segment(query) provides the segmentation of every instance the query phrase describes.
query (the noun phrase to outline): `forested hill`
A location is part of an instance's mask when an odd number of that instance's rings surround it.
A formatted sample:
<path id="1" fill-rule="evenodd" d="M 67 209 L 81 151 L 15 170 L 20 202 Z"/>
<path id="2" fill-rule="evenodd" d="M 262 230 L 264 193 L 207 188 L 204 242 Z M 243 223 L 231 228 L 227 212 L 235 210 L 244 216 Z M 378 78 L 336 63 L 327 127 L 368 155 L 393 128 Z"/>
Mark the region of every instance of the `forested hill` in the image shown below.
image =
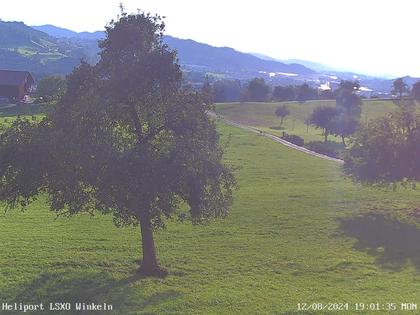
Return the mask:
<path id="1" fill-rule="evenodd" d="M 45 33 L 34 29 L 28 26 L 21 22 L 8 22 L 0 21 L 0 48 L 14 49 L 18 47 L 25 47 L 30 48 L 36 51 L 48 51 L 48 49 L 53 48 L 57 46 L 57 38 L 52 37 Z"/>
<path id="2" fill-rule="evenodd" d="M 186 40 L 177 38 L 170 36 L 165 36 L 164 40 L 168 46 L 177 50 L 179 59 L 181 64 L 186 66 L 204 69 L 208 71 L 225 72 L 256 72 L 261 71 L 290 73 L 304 75 L 314 74 L 316 72 L 299 64 L 287 64 L 275 61 L 264 60 L 250 54 L 240 52 L 228 47 L 214 47 L 210 45 L 199 43 L 193 40 Z"/>
<path id="3" fill-rule="evenodd" d="M 19 70 L 24 70 L 29 71 L 37 78 L 51 74 L 58 74 L 67 75 L 80 61 L 80 59 L 85 59 L 92 63 L 96 61 L 97 46 L 96 41 L 81 40 L 73 40 L 65 38 L 56 38 L 46 33 L 32 28 L 21 22 L 8 22 L 0 21 L 0 69 Z"/>

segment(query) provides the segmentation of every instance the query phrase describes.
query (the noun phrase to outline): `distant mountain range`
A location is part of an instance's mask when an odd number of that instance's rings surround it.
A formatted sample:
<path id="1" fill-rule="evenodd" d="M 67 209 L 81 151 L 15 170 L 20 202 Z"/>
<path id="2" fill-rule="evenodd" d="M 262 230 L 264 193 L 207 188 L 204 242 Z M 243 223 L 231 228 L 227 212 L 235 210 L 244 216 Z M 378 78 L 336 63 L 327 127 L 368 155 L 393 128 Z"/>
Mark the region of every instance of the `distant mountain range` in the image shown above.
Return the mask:
<path id="1" fill-rule="evenodd" d="M 239 52 L 231 48 L 225 47 L 215 47 L 188 39 L 188 40 L 176 38 L 168 35 L 163 37 L 165 42 L 170 47 L 177 50 L 179 60 L 182 66 L 189 70 L 204 71 L 231 74 L 241 74 L 240 77 L 245 76 L 250 73 L 258 73 L 258 71 L 263 71 L 292 73 L 304 75 L 313 74 L 316 72 L 299 64 L 288 64 L 272 60 L 265 60 L 246 53 Z M 41 31 L 57 38 L 98 40 L 104 38 L 105 32 L 98 31 L 93 33 L 85 32 L 78 33 L 67 29 L 61 28 L 51 25 L 44 25 L 40 26 L 33 26 L 34 29 Z"/>
<path id="2" fill-rule="evenodd" d="M 364 87 L 370 94 L 389 95 L 392 80 L 345 72 L 337 71 L 323 64 L 298 59 L 279 60 L 257 53 L 252 54 L 240 52 L 228 47 L 216 47 L 189 39 L 181 39 L 166 35 L 163 40 L 171 48 L 177 50 L 179 62 L 184 72 L 186 80 L 194 84 L 202 83 L 207 77 L 211 80 L 223 79 L 237 79 L 243 81 L 256 77 L 262 77 L 273 85 L 300 84 L 305 82 L 313 86 L 337 86 L 341 79 L 358 79 Z M 98 40 L 102 39 L 106 36 L 104 31 L 91 32 L 76 32 L 51 25 L 34 26 L 30 27 L 21 22 L 5 22 L 0 20 L 0 69 L 23 70 L 31 71 L 36 78 L 52 74 L 59 74 L 66 75 L 83 59 L 95 64 L 99 58 Z M 417 78 L 406 77 L 407 83 L 417 82 Z"/>
<path id="3" fill-rule="evenodd" d="M 179 39 L 171 36 L 165 36 L 164 41 L 172 48 L 177 50 L 180 63 L 185 66 L 195 69 L 200 68 L 210 72 L 235 73 L 240 73 L 279 72 L 302 75 L 311 75 L 316 73 L 315 71 L 299 64 L 288 64 L 271 60 L 264 60 L 250 54 L 239 52 L 231 48 L 225 47 L 215 47 L 192 40 Z"/>
<path id="4" fill-rule="evenodd" d="M 81 39 L 94 40 L 96 41 L 104 38 L 106 32 L 102 31 L 90 32 L 77 32 L 63 28 L 48 24 L 49 25 L 34 26 L 30 26 L 34 29 L 45 33 L 53 37 L 60 38 L 76 38 Z"/>
<path id="5" fill-rule="evenodd" d="M 106 36 L 103 31 L 92 32 L 76 32 L 51 25 L 34 26 L 30 27 L 20 22 L 6 22 L 0 21 L 0 68 L 31 71 L 37 78 L 49 74 L 68 74 L 83 58 L 92 63 L 97 62 L 99 49 L 96 42 Z M 173 49 L 177 50 L 179 61 L 189 81 L 203 81 L 206 76 L 224 78 L 246 80 L 258 76 L 263 76 L 269 73 L 285 73 L 288 80 L 287 74 L 295 76 L 307 76 L 316 75 L 315 71 L 297 63 L 288 64 L 272 60 L 265 60 L 246 53 L 240 52 L 228 47 L 216 47 L 190 40 L 181 39 L 166 35 L 163 40 Z"/>

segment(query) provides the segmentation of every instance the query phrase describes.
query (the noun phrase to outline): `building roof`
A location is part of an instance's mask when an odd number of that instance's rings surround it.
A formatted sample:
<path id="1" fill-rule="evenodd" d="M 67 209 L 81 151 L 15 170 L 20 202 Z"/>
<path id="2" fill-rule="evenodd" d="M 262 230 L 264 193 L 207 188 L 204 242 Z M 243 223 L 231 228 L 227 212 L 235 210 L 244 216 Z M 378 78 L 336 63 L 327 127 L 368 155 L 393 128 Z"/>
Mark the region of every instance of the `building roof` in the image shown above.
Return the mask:
<path id="1" fill-rule="evenodd" d="M 24 83 L 28 80 L 30 84 L 34 83 L 34 81 L 32 77 L 29 72 L 25 71 L 2 70 L 1 70 L 0 71 L 0 85 L 14 86 L 18 86 Z"/>

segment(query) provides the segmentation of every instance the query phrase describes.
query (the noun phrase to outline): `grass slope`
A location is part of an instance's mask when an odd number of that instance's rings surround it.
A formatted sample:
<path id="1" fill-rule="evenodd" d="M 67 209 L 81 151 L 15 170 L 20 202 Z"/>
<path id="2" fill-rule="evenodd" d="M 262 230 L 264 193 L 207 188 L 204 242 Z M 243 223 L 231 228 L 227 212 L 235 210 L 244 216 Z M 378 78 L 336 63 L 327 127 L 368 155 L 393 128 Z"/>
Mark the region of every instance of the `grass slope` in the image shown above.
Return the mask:
<path id="1" fill-rule="evenodd" d="M 316 129 L 312 126 L 308 126 L 304 123 L 310 116 L 315 108 L 324 105 L 335 106 L 335 100 L 326 100 L 322 101 L 309 101 L 302 104 L 297 102 L 267 103 L 222 103 L 216 105 L 216 112 L 224 116 L 229 119 L 267 131 L 267 132 L 281 136 L 283 131 L 300 136 L 307 142 L 312 141 L 323 141 L 322 130 Z M 361 120 L 364 122 L 377 117 L 382 116 L 396 108 L 392 101 L 376 100 L 363 100 Z M 290 114 L 285 120 L 282 128 L 279 129 L 280 119 L 276 117 L 274 113 L 277 107 L 285 103 L 290 110 Z M 330 136 L 329 140 L 338 142 L 342 142 L 339 137 Z"/>
<path id="2" fill-rule="evenodd" d="M 420 231 L 409 223 L 398 223 L 392 217 L 374 220 L 367 213 L 374 209 L 384 214 L 394 210 L 404 213 L 420 199 L 420 192 L 409 190 L 396 192 L 380 191 L 357 186 L 343 178 L 338 165 L 284 147 L 267 139 L 220 123 L 219 128 L 226 140 L 230 138 L 226 158 L 228 162 L 241 167 L 237 175 L 240 186 L 230 216 L 205 226 L 192 226 L 185 223 L 169 222 L 167 229 L 156 233 L 158 252 L 162 264 L 170 269 L 170 275 L 164 279 L 140 279 L 133 276 L 140 253 L 139 233 L 136 228 L 115 228 L 110 217 L 96 216 L 82 216 L 71 218 L 56 217 L 46 209 L 45 202 L 41 200 L 31 206 L 25 214 L 15 210 L 0 217 L 0 301 L 7 302 L 105 302 L 113 304 L 114 311 L 105 314 L 303 314 L 297 310 L 296 303 L 329 302 L 348 302 L 353 310 L 353 303 L 377 303 L 417 301 L 420 290 L 420 252 L 416 244 L 420 243 Z M 368 227 L 361 230 L 356 227 L 364 224 Z M 390 236 L 397 241 L 389 242 Z"/>

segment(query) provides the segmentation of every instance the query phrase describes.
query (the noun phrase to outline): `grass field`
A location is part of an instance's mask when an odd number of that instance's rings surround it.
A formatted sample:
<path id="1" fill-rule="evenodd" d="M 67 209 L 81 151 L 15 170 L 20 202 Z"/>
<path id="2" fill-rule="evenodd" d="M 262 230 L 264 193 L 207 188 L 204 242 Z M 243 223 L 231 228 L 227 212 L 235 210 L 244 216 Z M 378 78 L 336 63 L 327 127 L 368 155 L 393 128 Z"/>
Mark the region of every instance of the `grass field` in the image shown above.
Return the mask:
<path id="1" fill-rule="evenodd" d="M 6 108 L 0 108 L 0 125 L 5 126 L 9 126 L 17 117 L 19 115 L 30 120 L 37 121 L 41 120 L 45 116 L 45 112 L 49 110 L 49 105 L 45 104 L 38 104 L 36 105 L 23 105 Z"/>
<path id="2" fill-rule="evenodd" d="M 224 139 L 230 138 L 225 161 L 241 168 L 236 172 L 240 187 L 236 193 L 234 205 L 228 218 L 216 221 L 204 226 L 192 226 L 186 223 L 169 222 L 167 229 L 155 233 L 161 263 L 169 269 L 170 275 L 164 279 L 141 279 L 133 275 L 140 255 L 139 233 L 137 228 L 115 228 L 110 217 L 98 216 L 82 216 L 71 218 L 56 217 L 48 211 L 42 199 L 31 206 L 25 214 L 15 210 L 0 217 L 0 301 L 33 303 L 64 302 L 96 302 L 113 304 L 114 311 L 105 314 L 323 314 L 327 312 L 303 312 L 297 310 L 297 303 L 349 303 L 350 311 L 339 314 L 354 314 L 354 303 L 388 303 L 417 302 L 420 291 L 420 231 L 414 223 L 417 214 L 416 205 L 420 200 L 420 192 L 411 190 L 389 191 L 358 186 L 343 177 L 338 165 L 287 148 L 257 135 L 229 126 L 218 124 Z M 358 314 L 383 314 L 388 312 L 371 311 Z"/>
<path id="3" fill-rule="evenodd" d="M 271 103 L 228 103 L 216 104 L 216 112 L 224 116 L 229 119 L 248 125 L 252 126 L 264 131 L 281 136 L 283 131 L 300 136 L 307 142 L 312 141 L 323 141 L 322 130 L 316 129 L 312 126 L 307 126 L 306 121 L 316 107 L 324 105 L 335 106 L 335 100 L 327 100 L 323 101 L 309 101 L 301 104 L 297 102 Z M 382 116 L 396 108 L 392 101 L 376 100 L 363 100 L 362 113 L 361 118 L 362 122 Z M 284 121 L 282 128 L 279 128 L 280 123 L 280 119 L 276 117 L 274 113 L 276 108 L 282 104 L 286 104 L 290 110 L 290 114 Z M 338 142 L 342 142 L 339 137 L 330 136 L 329 140 Z"/>

